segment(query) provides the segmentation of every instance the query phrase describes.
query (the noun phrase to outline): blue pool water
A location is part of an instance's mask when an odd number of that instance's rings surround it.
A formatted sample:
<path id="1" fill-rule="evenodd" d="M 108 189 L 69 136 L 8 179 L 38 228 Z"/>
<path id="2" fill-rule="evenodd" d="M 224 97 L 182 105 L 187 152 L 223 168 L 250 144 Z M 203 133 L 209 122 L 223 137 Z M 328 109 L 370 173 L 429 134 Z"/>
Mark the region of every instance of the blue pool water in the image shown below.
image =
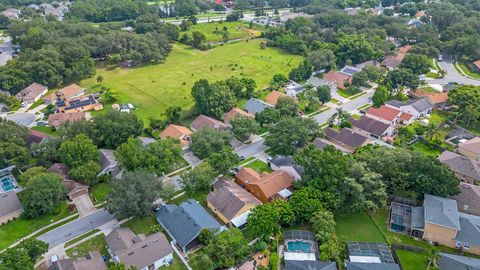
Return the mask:
<path id="1" fill-rule="evenodd" d="M 1 184 L 2 188 L 4 191 L 5 192 L 9 191 L 15 188 L 12 182 L 7 178 L 3 178 L 1 181 Z"/>
<path id="2" fill-rule="evenodd" d="M 290 251 L 299 251 L 307 253 L 310 253 L 312 248 L 312 243 L 303 241 L 291 241 L 287 243 L 288 249 Z"/>

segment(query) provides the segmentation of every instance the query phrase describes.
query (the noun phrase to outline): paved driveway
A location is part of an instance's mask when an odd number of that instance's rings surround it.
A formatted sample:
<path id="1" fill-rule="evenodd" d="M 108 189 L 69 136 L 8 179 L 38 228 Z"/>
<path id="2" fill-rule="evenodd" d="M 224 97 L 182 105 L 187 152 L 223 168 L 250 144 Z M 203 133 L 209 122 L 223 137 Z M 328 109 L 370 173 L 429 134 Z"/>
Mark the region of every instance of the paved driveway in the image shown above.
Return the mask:
<path id="1" fill-rule="evenodd" d="M 13 113 L 15 114 L 11 114 L 4 116 L 5 119 L 10 120 L 20 125 L 27 127 L 29 127 L 33 125 L 35 121 L 36 117 L 36 115 L 32 113 Z"/>
<path id="2" fill-rule="evenodd" d="M 93 229 L 101 226 L 115 219 L 107 210 L 101 209 L 93 213 L 82 218 L 77 219 L 73 221 L 55 229 L 48 232 L 38 237 L 38 239 L 48 243 L 50 248 L 55 247 L 71 240 L 78 236 L 83 234 Z"/>
<path id="3" fill-rule="evenodd" d="M 0 66 L 2 66 L 6 64 L 8 60 L 12 59 L 13 50 L 12 45 L 11 39 L 10 37 L 6 37 L 3 41 L 4 43 L 0 45 Z"/>
<path id="4" fill-rule="evenodd" d="M 86 194 L 73 199 L 73 202 L 75 205 L 80 217 L 83 217 L 91 213 L 96 210 L 88 194 Z"/>

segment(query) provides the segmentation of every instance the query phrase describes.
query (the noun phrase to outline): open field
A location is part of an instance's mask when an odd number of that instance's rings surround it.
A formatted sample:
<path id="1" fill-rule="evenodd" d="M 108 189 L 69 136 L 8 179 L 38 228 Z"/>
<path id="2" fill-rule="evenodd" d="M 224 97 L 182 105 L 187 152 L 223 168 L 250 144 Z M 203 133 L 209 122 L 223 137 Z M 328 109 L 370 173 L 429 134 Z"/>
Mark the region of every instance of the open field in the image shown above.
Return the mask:
<path id="1" fill-rule="evenodd" d="M 204 33 L 206 36 L 207 42 L 218 42 L 223 40 L 224 27 L 226 27 L 228 32 L 228 40 L 232 40 L 237 39 L 249 37 L 259 37 L 261 34 L 261 32 L 255 29 L 249 29 L 247 23 L 239 22 L 213 22 L 209 23 L 205 23 L 194 25 L 185 33 L 191 33 L 194 31 L 198 31 Z"/>
<path id="2" fill-rule="evenodd" d="M 119 91 L 119 103 L 132 103 L 138 107 L 136 114 L 145 121 L 149 116 L 158 117 L 168 106 L 179 106 L 186 110 L 192 107 L 193 101 L 190 94 L 191 88 L 195 81 L 204 78 L 211 81 L 222 80 L 232 76 L 244 76 L 255 80 L 259 89 L 266 87 L 273 75 L 280 73 L 285 75 L 302 60 L 301 56 L 292 55 L 278 49 L 271 48 L 261 49 L 260 45 L 261 39 L 246 41 L 219 46 L 208 51 L 200 51 L 181 44 L 175 44 L 172 52 L 163 64 L 149 65 L 137 68 L 130 69 L 102 67 L 97 68 L 97 74 L 104 77 L 103 85 Z M 80 85 L 87 88 L 89 92 L 99 91 L 101 86 L 96 80 L 94 77 L 81 81 Z M 107 104 L 104 110 L 112 108 Z"/>

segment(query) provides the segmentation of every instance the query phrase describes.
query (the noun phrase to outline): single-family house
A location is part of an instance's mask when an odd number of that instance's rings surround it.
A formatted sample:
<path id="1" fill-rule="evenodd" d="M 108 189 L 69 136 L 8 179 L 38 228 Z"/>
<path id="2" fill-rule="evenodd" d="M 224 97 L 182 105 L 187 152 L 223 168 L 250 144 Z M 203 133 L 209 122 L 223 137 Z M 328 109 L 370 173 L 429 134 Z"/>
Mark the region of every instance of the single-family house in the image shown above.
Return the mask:
<path id="1" fill-rule="evenodd" d="M 406 46 L 399 47 L 397 51 L 396 55 L 390 55 L 386 57 L 385 58 L 381 63 L 382 66 L 387 68 L 390 70 L 392 70 L 398 67 L 401 63 L 405 57 L 408 52 L 412 49 L 412 45 L 404 45 Z"/>
<path id="2" fill-rule="evenodd" d="M 287 270 L 337 270 L 336 264 L 335 262 L 319 261 L 306 261 L 296 260 L 294 261 L 290 260 L 286 260 L 284 269 Z"/>
<path id="3" fill-rule="evenodd" d="M 457 177 L 463 181 L 470 183 L 475 183 L 480 181 L 480 162 L 472 158 L 465 156 L 446 150 L 438 157 L 439 161 L 444 164 L 448 167 L 455 173 Z"/>
<path id="4" fill-rule="evenodd" d="M 289 190 L 295 180 L 287 172 L 279 170 L 268 173 L 264 172 L 260 174 L 251 168 L 246 167 L 242 167 L 239 172 L 235 176 L 235 182 L 247 190 L 263 203 L 270 202 L 276 199 L 288 199 L 293 193 Z"/>
<path id="5" fill-rule="evenodd" d="M 373 119 L 384 122 L 392 126 L 394 126 L 400 121 L 400 117 L 403 113 L 397 109 L 383 105 L 378 108 L 373 107 L 369 107 L 366 112 L 366 116 Z"/>
<path id="6" fill-rule="evenodd" d="M 85 94 L 86 90 L 85 88 L 82 88 L 76 84 L 72 84 L 56 91 L 56 97 L 60 100 L 64 100 L 71 99 L 83 96 Z"/>
<path id="7" fill-rule="evenodd" d="M 37 83 L 32 83 L 32 84 L 22 90 L 18 93 L 16 94 L 16 98 L 27 104 L 32 104 L 36 102 L 38 100 L 44 95 L 48 92 L 48 87 Z"/>
<path id="8" fill-rule="evenodd" d="M 349 150 L 338 145 L 325 139 L 321 138 L 316 138 L 313 140 L 313 144 L 320 150 L 324 150 L 326 148 L 324 147 L 330 146 L 336 149 L 345 153 L 348 153 L 349 151 Z"/>
<path id="9" fill-rule="evenodd" d="M 164 234 L 159 232 L 146 236 L 142 234 L 136 235 L 128 228 L 116 228 L 109 234 L 105 238 L 108 247 L 108 251 L 113 260 L 117 263 L 123 263 L 128 268 L 132 266 L 140 270 L 156 270 L 163 266 L 168 265 L 173 261 L 173 251 L 168 240 L 167 239 Z"/>
<path id="10" fill-rule="evenodd" d="M 347 150 L 348 152 L 353 153 L 357 147 L 363 146 L 368 144 L 372 141 L 368 137 L 357 132 L 352 129 L 348 128 L 344 128 L 339 131 L 337 131 L 329 127 L 325 128 L 325 133 L 328 139 L 335 144 L 336 144 Z"/>
<path id="11" fill-rule="evenodd" d="M 288 85 L 285 87 L 286 95 L 292 97 L 292 98 L 296 98 L 298 94 L 302 93 L 305 89 L 303 86 L 299 84 L 294 81 L 290 81 Z M 278 97 L 277 97 L 274 103 L 269 102 L 269 99 L 266 99 L 266 102 L 273 105 L 276 105 L 276 101 L 281 95 Z M 272 93 L 275 92 L 279 92 L 277 91 L 272 91 Z"/>
<path id="12" fill-rule="evenodd" d="M 58 128 L 69 122 L 73 122 L 81 120 L 86 120 L 90 119 L 90 114 L 86 112 L 74 112 L 70 113 L 60 113 L 50 114 L 48 117 L 48 125 L 52 127 Z"/>
<path id="13" fill-rule="evenodd" d="M 93 95 L 86 95 L 88 96 L 84 96 L 76 98 L 64 100 L 60 100 L 56 102 L 57 108 L 57 112 L 61 113 L 80 112 L 92 110 L 96 110 L 95 111 L 103 109 L 103 104 L 97 101 Z"/>
<path id="14" fill-rule="evenodd" d="M 196 132 L 205 127 L 211 128 L 217 130 L 223 130 L 223 131 L 227 130 L 231 128 L 231 126 L 213 118 L 204 115 L 200 115 L 191 123 L 191 127 L 192 131 Z"/>
<path id="15" fill-rule="evenodd" d="M 13 174 L 13 170 L 17 167 L 13 165 L 0 169 L 0 181 L 1 179 L 0 186 L 0 194 L 2 194 L 11 191 L 19 192 L 23 189 L 18 185 L 18 183 L 14 175 Z"/>
<path id="16" fill-rule="evenodd" d="M 480 137 L 475 137 L 471 139 L 464 142 L 459 143 L 458 146 L 457 152 L 465 156 L 478 160 L 480 160 Z"/>
<path id="17" fill-rule="evenodd" d="M 446 253 L 440 253 L 440 258 L 438 261 L 439 270 L 476 270 L 480 269 L 480 259 L 476 258 L 467 257 L 459 255 Z"/>
<path id="18" fill-rule="evenodd" d="M 363 69 L 355 66 L 345 65 L 340 71 L 340 72 L 353 77 L 353 75 L 361 71 Z"/>
<path id="19" fill-rule="evenodd" d="M 0 225 L 4 225 L 10 221 L 15 220 L 16 218 L 20 217 L 23 210 L 22 204 L 19 199 L 16 192 L 14 190 L 10 190 L 10 191 L 4 193 L 0 193 Z"/>
<path id="20" fill-rule="evenodd" d="M 422 90 L 418 90 L 413 93 L 414 97 L 421 98 L 426 98 L 432 105 L 433 103 L 433 110 L 442 110 L 446 108 L 448 104 L 448 93 L 446 92 L 440 92 L 436 93 L 426 92 Z"/>
<path id="21" fill-rule="evenodd" d="M 352 81 L 352 76 L 342 72 L 338 72 L 333 70 L 328 71 L 325 75 L 324 73 L 323 80 L 324 80 L 328 81 L 330 85 L 337 88 L 338 89 L 346 89 L 346 85 L 350 85 Z"/>
<path id="22" fill-rule="evenodd" d="M 224 182 L 223 187 L 216 189 L 208 194 L 206 199 L 207 203 L 207 207 L 215 213 L 220 220 L 226 224 L 237 227 L 241 227 L 246 224 L 247 219 L 252 209 L 262 204 L 260 201 L 247 191 L 232 181 L 224 180 L 218 180 Z"/>
<path id="23" fill-rule="evenodd" d="M 228 112 L 224 114 L 222 118 L 224 123 L 228 124 L 232 119 L 238 116 L 241 116 L 253 118 L 255 117 L 254 115 L 246 112 L 239 108 L 235 107 L 236 108 L 233 108 Z"/>
<path id="24" fill-rule="evenodd" d="M 208 213 L 206 209 L 202 207 L 198 201 L 190 199 L 178 205 L 172 204 L 162 205 L 156 212 L 157 221 L 173 240 L 174 244 L 176 245 L 185 253 L 200 245 L 199 235 L 202 229 L 207 229 L 215 233 L 223 231 L 225 228 Z"/>
<path id="25" fill-rule="evenodd" d="M 474 67 L 480 72 L 480 59 L 478 60 L 473 62 Z"/>
<path id="26" fill-rule="evenodd" d="M 117 178 L 117 179 L 121 177 L 123 171 L 117 161 L 114 152 L 114 150 L 106 149 L 99 149 L 99 158 L 101 169 L 97 176 L 100 176 L 105 174 L 107 175 L 111 175 L 115 178 Z"/>
<path id="27" fill-rule="evenodd" d="M 388 101 L 385 105 L 392 108 L 397 109 L 403 112 L 408 114 L 413 115 L 413 119 L 418 119 L 429 116 L 433 109 L 433 104 L 426 98 L 421 98 L 419 99 L 412 99 L 407 102 L 397 101 L 399 100 L 394 100 Z"/>
<path id="28" fill-rule="evenodd" d="M 63 183 L 63 184 L 67 190 L 67 196 L 70 201 L 74 199 L 83 195 L 88 195 L 89 193 L 89 186 L 75 181 L 69 178 L 68 173 L 69 169 L 68 168 L 65 164 L 61 163 L 54 163 L 53 165 L 48 168 L 48 172 L 55 173 L 62 177 Z"/>
<path id="29" fill-rule="evenodd" d="M 362 115 L 359 119 L 355 119 L 351 117 L 349 120 L 352 124 L 352 129 L 367 136 L 371 136 L 378 139 L 381 139 L 388 136 L 392 136 L 395 130 L 393 126 L 387 123 L 373 119 L 364 115 Z"/>
<path id="30" fill-rule="evenodd" d="M 279 91 L 272 91 L 266 96 L 265 100 L 267 103 L 273 106 L 275 106 L 280 98 L 282 97 L 286 97 L 287 95 Z M 296 94 L 292 96 L 290 95 L 287 96 L 296 97 Z"/>
<path id="31" fill-rule="evenodd" d="M 86 257 L 82 257 L 75 259 L 67 258 L 69 259 L 58 259 L 54 260 L 48 270 L 106 270 L 107 266 L 103 259 L 102 255 L 97 251 L 93 251 L 88 253 Z"/>
<path id="32" fill-rule="evenodd" d="M 47 94 L 42 97 L 43 103 L 48 105 L 52 104 L 52 105 L 56 104 L 57 100 L 57 97 L 56 92 L 52 92 Z"/>
<path id="33" fill-rule="evenodd" d="M 460 185 L 460 194 L 453 196 L 452 199 L 456 200 L 457 204 L 458 211 L 460 212 L 478 216 L 480 216 L 480 187 L 472 184 L 461 182 Z"/>
<path id="34" fill-rule="evenodd" d="M 188 147 L 190 143 L 190 136 L 194 133 L 186 127 L 180 125 L 170 124 L 167 128 L 163 130 L 160 134 L 161 139 L 164 139 L 171 138 L 179 140 L 181 145 L 182 149 L 188 148 Z"/>
<path id="35" fill-rule="evenodd" d="M 245 111 L 254 115 L 260 112 L 261 112 L 267 108 L 271 108 L 274 107 L 270 104 L 255 98 L 250 98 L 245 104 L 243 108 Z"/>
<path id="36" fill-rule="evenodd" d="M 9 8 L 1 12 L 0 13 L 0 14 L 6 17 L 11 20 L 17 20 L 19 19 L 21 14 L 22 14 L 21 10 L 13 8 Z"/>
<path id="37" fill-rule="evenodd" d="M 273 158 L 268 159 L 268 163 L 271 168 L 276 171 L 276 170 L 280 170 L 285 171 L 292 177 L 296 180 L 300 180 L 301 179 L 304 172 L 304 168 L 302 166 L 296 165 L 292 157 L 292 156 L 275 155 Z"/>
<path id="38" fill-rule="evenodd" d="M 44 133 L 34 130 L 32 130 L 30 129 L 27 135 L 26 141 L 26 145 L 29 149 L 34 144 L 39 144 L 49 140 L 50 140 L 54 139 L 50 136 Z"/>

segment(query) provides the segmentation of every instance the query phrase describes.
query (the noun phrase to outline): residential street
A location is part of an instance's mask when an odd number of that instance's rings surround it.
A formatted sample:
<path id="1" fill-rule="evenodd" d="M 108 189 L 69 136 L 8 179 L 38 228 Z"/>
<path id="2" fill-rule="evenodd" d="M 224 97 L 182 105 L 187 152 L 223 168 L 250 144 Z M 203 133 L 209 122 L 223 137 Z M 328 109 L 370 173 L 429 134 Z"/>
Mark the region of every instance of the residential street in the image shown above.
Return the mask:
<path id="1" fill-rule="evenodd" d="M 348 112 L 349 112 L 353 111 L 362 106 L 369 103 L 374 93 L 374 91 L 370 91 L 363 95 L 343 104 L 338 106 L 339 107 Z M 335 113 L 336 109 L 337 108 L 332 108 L 319 114 L 314 116 L 314 118 L 318 123 L 320 125 L 327 123 L 330 117 Z"/>
<path id="2" fill-rule="evenodd" d="M 109 213 L 106 209 L 101 209 L 87 216 L 75 220 L 62 226 L 48 232 L 38 237 L 38 239 L 43 241 L 49 244 L 49 249 L 69 241 L 76 237 L 113 220 L 114 216 Z"/>
<path id="3" fill-rule="evenodd" d="M 429 79 L 426 81 L 430 84 L 438 84 L 442 85 L 447 84 L 450 82 L 455 82 L 461 84 L 480 86 L 480 80 L 476 80 L 466 77 L 461 74 L 454 68 L 453 63 L 452 57 L 448 55 L 444 55 L 443 57 L 443 61 L 439 62 L 438 62 L 441 68 L 447 72 L 447 74 L 444 78 L 438 79 Z"/>
<path id="4" fill-rule="evenodd" d="M 9 37 L 7 37 L 3 39 L 4 43 L 0 45 L 0 66 L 2 66 L 6 64 L 8 60 L 12 59 L 12 56 L 13 52 L 11 38 Z"/>

